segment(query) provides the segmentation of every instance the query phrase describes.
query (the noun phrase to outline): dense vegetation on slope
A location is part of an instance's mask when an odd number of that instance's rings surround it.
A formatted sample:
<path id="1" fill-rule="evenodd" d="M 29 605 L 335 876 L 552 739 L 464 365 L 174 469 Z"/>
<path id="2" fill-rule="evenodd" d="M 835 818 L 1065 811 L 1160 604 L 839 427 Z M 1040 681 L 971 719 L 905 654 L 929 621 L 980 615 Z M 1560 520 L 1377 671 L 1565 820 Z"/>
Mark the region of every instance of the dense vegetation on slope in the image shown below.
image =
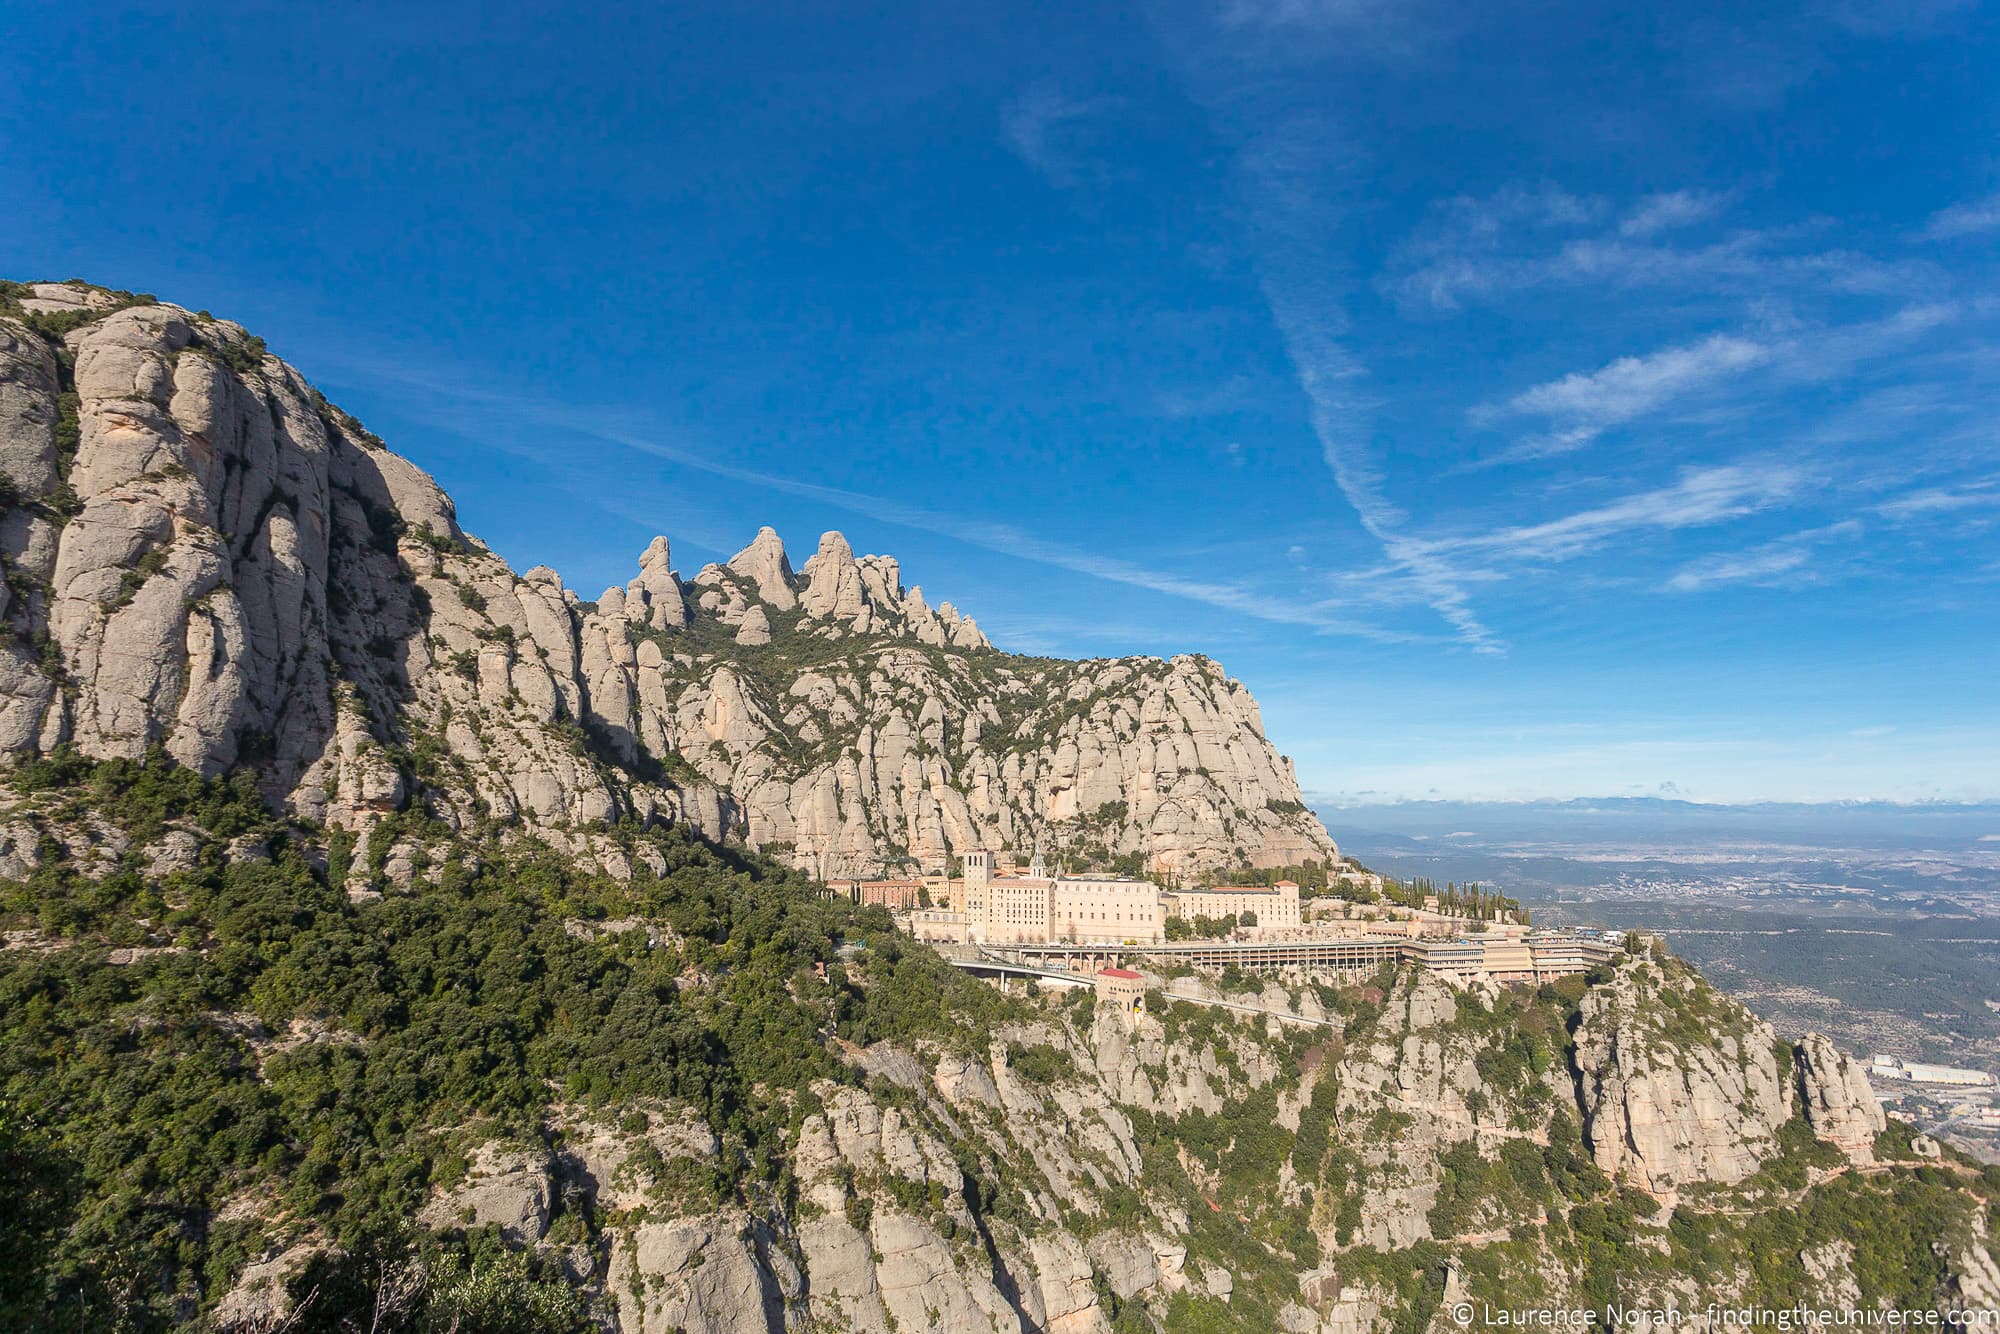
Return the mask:
<path id="1" fill-rule="evenodd" d="M 0 1298 L 15 1326 L 99 1331 L 168 1329 L 211 1302 L 256 1245 L 269 1212 L 317 1219 L 357 1264 L 379 1264 L 408 1248 L 407 1218 L 462 1165 L 463 1130 L 534 1133 L 549 1105 L 674 1098 L 702 1110 L 727 1148 L 716 1191 L 786 1193 L 785 1129 L 806 1113 L 813 1079 L 856 1079 L 828 1050 L 829 1036 L 861 1042 L 920 1034 L 976 1044 L 1007 1003 L 922 951 L 905 952 L 883 913 L 820 898 L 797 872 L 671 829 L 622 832 L 657 849 L 667 869 L 622 883 L 585 875 L 537 844 L 469 849 L 416 894 L 350 897 L 409 813 L 325 863 L 318 839 L 269 815 L 247 778 L 213 781 L 163 763 L 89 763 L 66 757 L 22 767 L 10 780 L 64 823 L 108 825 L 125 850 L 108 874 L 88 879 L 72 857 L 51 854 L 27 880 L 0 887 L 0 910 L 12 935 L 0 972 L 0 1154 L 32 1189 L 1 1260 Z M 143 850 L 175 830 L 199 837 L 193 864 L 156 876 L 145 873 Z M 215 1213 L 243 1191 L 271 1206 L 224 1224 Z M 569 1328 L 574 1311 L 554 1301 L 551 1328 Z M 623 931 L 588 926 L 624 918 L 646 923 Z M 485 1266 L 490 1255 L 433 1262 Z"/>
<path id="2" fill-rule="evenodd" d="M 558 1108 L 597 1107 L 616 1120 L 668 1102 L 697 1109 L 723 1150 L 672 1183 L 687 1208 L 813 1217 L 795 1177 L 801 1124 L 863 1078 L 837 1048 L 887 1041 L 909 1051 L 999 1052 L 1020 1096 L 1097 1097 L 1097 1043 L 1123 1023 L 1077 996 L 1013 1001 L 904 946 L 881 913 L 823 899 L 795 872 L 673 830 L 624 830 L 638 872 L 628 884 L 587 874 L 535 842 L 469 844 L 400 893 L 380 873 L 384 855 L 427 817 L 403 811 L 358 844 L 273 818 L 247 779 L 209 780 L 158 761 L 89 763 L 63 755 L 10 774 L 14 807 L 78 843 L 45 847 L 39 870 L 0 889 L 0 1166 L 11 1184 L 11 1229 L 0 1240 L 0 1328 L 148 1331 L 196 1323 L 279 1232 L 303 1223 L 333 1245 L 291 1279 L 294 1295 L 314 1294 L 297 1329 L 584 1330 L 585 1300 L 550 1248 L 510 1246 L 493 1227 L 428 1232 L 413 1218 L 463 1175 L 476 1144 L 543 1139 Z M 1885 1172 L 1856 1173 L 1796 1115 L 1759 1173 L 1736 1186 L 1687 1191 L 1674 1211 L 1598 1170 L 1565 1089 L 1590 978 L 1458 998 L 1419 1044 L 1476 1071 L 1467 1105 L 1488 1129 L 1482 1138 L 1433 1143 L 1417 1116 L 1375 1093 L 1411 1055 L 1405 1022 L 1421 982 L 1390 969 L 1361 985 L 1311 988 L 1342 1028 L 1269 1030 L 1224 1011 L 1165 1001 L 1154 1015 L 1171 1060 L 1209 1069 L 1213 1104 L 1119 1108 L 1144 1171 L 1127 1181 L 1080 1142 L 1069 1149 L 1108 1184 L 1039 1217 L 1019 1126 L 994 1119 L 1007 1159 L 925 1090 L 869 1080 L 865 1097 L 941 1143 L 959 1163 L 980 1230 L 1020 1237 L 1142 1235 L 1169 1218 L 1191 1275 L 1233 1275 L 1227 1302 L 1197 1281 L 1148 1301 L 1098 1294 L 1117 1331 L 1272 1329 L 1314 1272 L 1338 1289 L 1379 1294 L 1381 1326 L 1414 1334 L 1434 1319 L 1448 1286 L 1493 1304 L 1626 1301 L 1659 1291 L 1734 1292 L 1777 1306 L 1819 1294 L 1812 1258 L 1843 1245 L 1862 1300 L 1911 1306 L 1940 1300 L 1947 1280 L 1939 1239 L 1989 1235 L 2000 1173 L 1914 1159 L 1906 1136 L 1884 1135 Z M 1672 959 L 1632 966 L 1659 980 L 1648 1029 L 1663 1043 L 1705 1043 L 1737 1013 Z M 951 1230 L 937 1186 L 890 1173 L 850 1182 L 849 1218 L 900 1210 Z M 1414 1244 L 1383 1240 L 1380 1206 L 1434 1152 L 1437 1176 Z M 606 1223 L 582 1199 L 556 1199 L 550 1236 L 589 1242 Z M 386 1289 L 404 1294 L 391 1320 L 376 1324 L 374 1304 Z"/>

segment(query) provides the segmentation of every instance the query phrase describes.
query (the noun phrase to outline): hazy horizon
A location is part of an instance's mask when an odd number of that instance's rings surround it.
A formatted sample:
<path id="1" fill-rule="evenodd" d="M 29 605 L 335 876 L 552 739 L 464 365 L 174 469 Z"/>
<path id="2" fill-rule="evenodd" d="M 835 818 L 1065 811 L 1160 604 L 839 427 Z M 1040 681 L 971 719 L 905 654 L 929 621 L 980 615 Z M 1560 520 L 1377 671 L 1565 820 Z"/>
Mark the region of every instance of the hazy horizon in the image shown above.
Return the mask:
<path id="1" fill-rule="evenodd" d="M 1586 860 L 1653 855 L 1699 861 L 1733 852 L 1838 861 L 1858 855 L 1869 861 L 1884 856 L 1905 869 L 1932 863 L 1964 872 L 1971 884 L 2000 884 L 2000 803 L 1789 802 L 1703 803 L 1661 798 L 1595 797 L 1548 801 L 1493 802 L 1419 801 L 1312 805 L 1347 854 L 1366 848 L 1448 857 L 1463 854 L 1508 858 L 1549 853 L 1582 855 Z"/>
<path id="2" fill-rule="evenodd" d="M 1779 799 L 1706 800 L 1689 796 L 1657 796 L 1603 793 L 1540 797 L 1454 797 L 1432 796 L 1386 797 L 1376 794 L 1318 794 L 1306 792 L 1307 801 L 1314 809 L 1361 810 L 1380 808 L 1437 807 L 1554 808 L 1623 803 L 1646 804 L 1720 810 L 1794 809 L 1832 812 L 1872 807 L 1915 812 L 1938 810 L 1990 810 L 2000 812 L 2000 800 L 1930 798 L 1911 800 L 1887 798 L 1850 798 L 1815 801 L 1791 801 Z"/>

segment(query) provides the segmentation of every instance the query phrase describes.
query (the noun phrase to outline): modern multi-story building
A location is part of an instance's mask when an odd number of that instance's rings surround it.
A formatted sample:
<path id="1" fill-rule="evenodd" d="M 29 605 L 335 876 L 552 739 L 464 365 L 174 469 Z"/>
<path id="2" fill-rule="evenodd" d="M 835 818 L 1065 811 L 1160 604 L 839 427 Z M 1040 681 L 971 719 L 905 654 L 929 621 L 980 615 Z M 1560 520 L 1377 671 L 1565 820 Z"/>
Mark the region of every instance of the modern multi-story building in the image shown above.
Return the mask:
<path id="1" fill-rule="evenodd" d="M 1410 939 L 1403 947 L 1402 957 L 1458 983 L 1480 980 L 1503 983 L 1532 984 L 1546 982 L 1615 960 L 1620 952 L 1615 945 L 1566 932 L 1527 931 L 1521 928 L 1495 930 L 1484 935 L 1449 939 L 1422 937 Z"/>
<path id="2" fill-rule="evenodd" d="M 1408 940 L 1400 947 L 1400 957 L 1436 973 L 1449 982 L 1463 984 L 1485 976 L 1485 949 L 1478 941 L 1420 938 Z"/>
<path id="3" fill-rule="evenodd" d="M 1532 983 L 1538 980 L 1533 948 L 1526 937 L 1525 928 L 1515 928 L 1511 930 L 1492 931 L 1471 938 L 1480 946 L 1484 973 L 1491 980 L 1504 983 Z"/>
<path id="4" fill-rule="evenodd" d="M 1599 938 L 1592 938 L 1565 931 L 1535 931 L 1528 934 L 1527 941 L 1532 954 L 1536 981 L 1548 981 L 1558 977 L 1587 971 L 1593 967 L 1611 963 L 1619 957 L 1621 950 L 1617 945 Z"/>

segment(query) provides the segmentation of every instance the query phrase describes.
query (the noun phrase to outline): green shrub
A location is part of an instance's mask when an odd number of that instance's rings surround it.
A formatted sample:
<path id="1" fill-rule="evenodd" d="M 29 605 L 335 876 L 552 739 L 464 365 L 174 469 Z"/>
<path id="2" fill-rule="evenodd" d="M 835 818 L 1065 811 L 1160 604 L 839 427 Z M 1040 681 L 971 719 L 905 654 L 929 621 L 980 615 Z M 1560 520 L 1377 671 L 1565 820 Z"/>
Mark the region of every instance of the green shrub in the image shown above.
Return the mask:
<path id="1" fill-rule="evenodd" d="M 1076 1077 L 1075 1064 L 1068 1054 L 1047 1043 L 1038 1043 L 1028 1046 L 1015 1042 L 1007 1046 L 1007 1064 L 1020 1079 L 1032 1086 L 1049 1086 Z"/>

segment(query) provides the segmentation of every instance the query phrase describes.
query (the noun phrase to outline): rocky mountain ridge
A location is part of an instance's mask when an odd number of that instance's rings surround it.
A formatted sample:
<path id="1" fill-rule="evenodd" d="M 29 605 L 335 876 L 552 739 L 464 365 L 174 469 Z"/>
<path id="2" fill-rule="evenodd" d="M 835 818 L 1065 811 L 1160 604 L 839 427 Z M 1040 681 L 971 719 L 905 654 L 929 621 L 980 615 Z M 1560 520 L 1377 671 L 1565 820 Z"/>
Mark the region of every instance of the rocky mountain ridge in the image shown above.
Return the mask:
<path id="1" fill-rule="evenodd" d="M 53 852 L 23 879 L 0 874 L 0 1085 L 0 1151 L 22 1106 L 88 1190 L 53 1236 L 57 1287 L 144 1317 L 91 1329 L 328 1330 L 437 1328 L 498 1293 L 494 1329 L 629 1334 L 936 1329 L 1124 1334 L 1179 1330 L 1448 1331 L 1459 1300 L 1500 1307 L 1824 1305 L 1959 1310 L 2000 1303 L 1999 1178 L 1884 1120 L 1858 1067 L 1816 1034 L 1788 1041 L 1657 948 L 1543 987 L 1452 986 L 1425 970 L 1161 977 L 1138 1015 L 1079 990 L 1002 995 L 896 936 L 883 912 L 817 897 L 805 879 L 665 827 L 621 826 L 630 876 L 590 875 L 534 840 L 461 842 L 440 876 L 386 897 L 366 889 L 384 840 L 342 847 L 273 817 L 247 788 L 161 765 L 60 758 L 5 779 Z M 399 1321 L 409 1302 L 430 1303 L 434 1324 Z"/>
<path id="2" fill-rule="evenodd" d="M 1204 657 L 1059 662 L 997 653 L 972 618 L 903 584 L 894 558 L 856 554 L 832 532 L 797 572 L 770 528 L 729 560 L 680 578 L 665 537 L 647 547 L 633 580 L 586 602 L 544 566 L 518 574 L 459 526 L 450 497 L 236 324 L 164 303 L 76 283 L 34 283 L 0 292 L 0 627 L 0 755 L 140 756 L 152 747 L 204 773 L 254 766 L 269 797 L 304 818 L 360 832 L 418 796 L 456 830 L 514 821 L 588 859 L 617 857 L 600 829 L 621 816 L 682 821 L 715 839 L 738 834 L 821 876 L 934 866 L 970 846 L 1044 846 L 1160 872 L 1333 858 L 1336 847 L 1302 802 L 1292 767 L 1269 742 L 1250 694 Z"/>
<path id="3" fill-rule="evenodd" d="M 1726 1248 L 1761 1233 L 1744 1224 L 1873 1165 L 1885 1122 L 1850 1065 L 1817 1066 L 1800 1057 L 1825 1039 L 1785 1045 L 1739 1010 L 1728 1009 L 1758 1053 L 1733 1073 L 1737 1046 L 1686 1049 L 1643 1031 L 1657 986 L 1699 987 L 1636 964 L 1586 1001 L 1586 1031 L 1617 1007 L 1640 1026 L 1579 1036 L 1574 1069 L 1493 1077 L 1511 1036 L 1487 1023 L 1501 999 L 1490 990 L 1461 995 L 1418 973 L 1357 1006 L 1310 982 L 1233 997 L 1272 1016 L 1216 1022 L 1185 1002 L 1134 1023 L 1114 1011 L 1052 1003 L 1041 1017 L 999 1028 L 984 1051 L 885 1042 L 847 1051 L 868 1089 L 819 1083 L 792 1149 L 796 1205 L 702 1204 L 667 1186 L 717 1158 L 715 1136 L 683 1107 L 650 1107 L 641 1129 L 562 1111 L 545 1138 L 482 1148 L 428 1213 L 439 1225 L 494 1226 L 520 1246 L 557 1252 L 624 1334 L 802 1329 L 884 1334 L 903 1329 L 1104 1334 L 1205 1317 L 1212 1327 L 1345 1334 L 1396 1327 L 1450 1328 L 1447 1302 L 1584 1304 L 1606 1276 L 1584 1242 L 1602 1191 L 1632 1212 L 1617 1299 L 1652 1308 L 1769 1299 L 1747 1262 L 1691 1273 L 1682 1249 L 1689 1234 Z M 1949 1293 L 1968 1309 L 2000 1300 L 1991 1231 L 1970 1198 L 1951 1240 L 1938 1243 Z M 1778 1258 L 1798 1299 L 1832 1306 L 1863 1300 L 1853 1247 L 1830 1235 Z M 297 1241 L 231 1291 L 225 1311 L 284 1310 L 282 1282 L 314 1253 Z M 550 1241 L 564 1196 L 602 1212 L 601 1251 Z M 1195 1129 L 1167 1171 L 1155 1136 L 1167 1125 Z M 1285 1025 L 1330 1022 L 1339 1036 L 1313 1045 Z M 995 1219 L 997 1178 L 1020 1214 Z M 1780 1185 L 1778 1165 L 1807 1162 L 1802 1181 Z M 1412 1272 L 1442 1279 L 1442 1287 L 1411 1286 Z M 1567 1118 L 1582 1088 L 1582 1123 Z"/>

